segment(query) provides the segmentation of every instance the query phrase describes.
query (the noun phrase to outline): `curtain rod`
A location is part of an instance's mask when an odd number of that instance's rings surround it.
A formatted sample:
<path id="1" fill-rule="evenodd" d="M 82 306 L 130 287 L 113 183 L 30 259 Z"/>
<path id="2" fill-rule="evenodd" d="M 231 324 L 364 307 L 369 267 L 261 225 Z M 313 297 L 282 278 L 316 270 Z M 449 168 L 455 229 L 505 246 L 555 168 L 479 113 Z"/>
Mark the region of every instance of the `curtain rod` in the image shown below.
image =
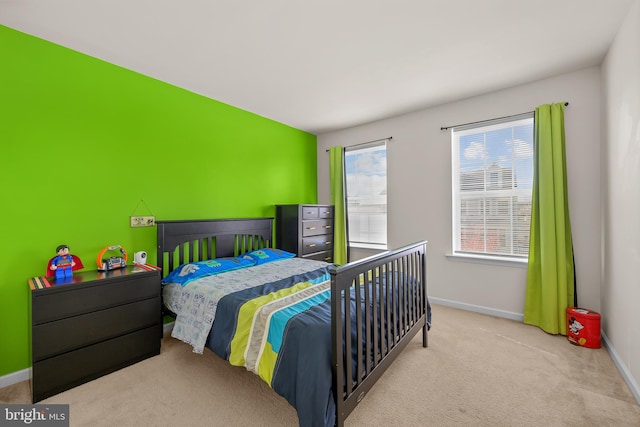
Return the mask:
<path id="1" fill-rule="evenodd" d="M 350 147 L 345 147 L 343 148 L 348 148 L 355 147 L 363 145 L 381 141 L 385 141 L 385 140 L 389 141 L 393 139 L 393 138 L 391 135 L 390 137 L 378 139 L 361 143 L 349 146 Z M 330 149 L 329 149 L 324 150 L 329 153 Z"/>
<path id="2" fill-rule="evenodd" d="M 441 127 L 440 129 L 444 131 L 449 129 L 452 128 L 482 123 L 495 120 L 507 119 L 512 117 L 516 117 L 525 114 L 529 113 L 533 113 L 533 111 L 528 112 L 519 114 L 506 116 L 492 119 L 484 120 L 473 122 L 450 126 Z M 563 105 L 567 106 L 570 104 L 566 101 Z"/>

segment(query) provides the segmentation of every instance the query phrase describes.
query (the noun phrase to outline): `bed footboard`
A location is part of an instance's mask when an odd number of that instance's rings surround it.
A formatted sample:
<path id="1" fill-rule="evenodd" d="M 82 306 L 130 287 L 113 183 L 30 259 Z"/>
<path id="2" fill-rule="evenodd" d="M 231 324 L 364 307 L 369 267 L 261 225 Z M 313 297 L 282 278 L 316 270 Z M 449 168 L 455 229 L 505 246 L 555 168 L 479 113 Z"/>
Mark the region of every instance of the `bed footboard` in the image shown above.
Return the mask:
<path id="1" fill-rule="evenodd" d="M 423 347 L 427 347 L 428 309 L 426 282 L 426 241 L 421 241 L 398 249 L 351 263 L 331 270 L 332 344 L 333 388 L 336 409 L 336 426 L 343 426 L 345 418 L 349 415 L 408 343 L 422 329 Z"/>

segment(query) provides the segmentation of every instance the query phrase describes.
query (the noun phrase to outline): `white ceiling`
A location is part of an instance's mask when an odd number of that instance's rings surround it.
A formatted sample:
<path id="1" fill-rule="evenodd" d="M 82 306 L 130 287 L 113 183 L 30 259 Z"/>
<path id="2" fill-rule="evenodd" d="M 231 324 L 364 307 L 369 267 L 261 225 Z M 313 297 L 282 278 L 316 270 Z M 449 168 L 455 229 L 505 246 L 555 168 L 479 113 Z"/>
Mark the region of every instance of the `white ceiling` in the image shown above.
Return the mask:
<path id="1" fill-rule="evenodd" d="M 100 0 L 0 0 L 0 24 L 53 42 L 308 132 L 320 134 L 599 64 L 603 58 L 633 0 Z"/>

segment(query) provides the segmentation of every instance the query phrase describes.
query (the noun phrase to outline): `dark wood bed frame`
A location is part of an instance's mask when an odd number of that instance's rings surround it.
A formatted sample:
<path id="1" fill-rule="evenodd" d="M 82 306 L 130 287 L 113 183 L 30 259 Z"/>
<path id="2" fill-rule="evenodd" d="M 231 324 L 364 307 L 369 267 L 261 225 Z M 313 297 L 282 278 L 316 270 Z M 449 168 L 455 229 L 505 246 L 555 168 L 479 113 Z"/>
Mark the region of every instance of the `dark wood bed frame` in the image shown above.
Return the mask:
<path id="1" fill-rule="evenodd" d="M 336 407 L 336 426 L 343 426 L 345 420 L 385 371 L 417 333 L 422 329 L 422 345 L 427 348 L 428 315 L 427 310 L 426 267 L 426 241 L 421 241 L 404 247 L 340 266 L 331 270 L 332 344 L 333 391 Z M 164 276 L 181 264 L 222 257 L 233 256 L 265 247 L 278 247 L 273 245 L 273 218 L 252 218 L 248 219 L 233 219 L 157 221 L 157 262 Z M 351 307 L 340 295 L 349 293 L 351 286 L 367 285 L 368 292 L 356 292 L 356 313 L 351 313 Z M 381 308 L 372 304 L 382 293 L 392 296 L 384 299 L 388 306 Z M 352 319 L 356 322 L 357 338 L 344 340 L 345 331 L 352 331 Z M 358 355 L 356 366 L 352 366 L 351 356 L 354 344 Z M 346 383 L 345 379 L 357 378 Z"/>

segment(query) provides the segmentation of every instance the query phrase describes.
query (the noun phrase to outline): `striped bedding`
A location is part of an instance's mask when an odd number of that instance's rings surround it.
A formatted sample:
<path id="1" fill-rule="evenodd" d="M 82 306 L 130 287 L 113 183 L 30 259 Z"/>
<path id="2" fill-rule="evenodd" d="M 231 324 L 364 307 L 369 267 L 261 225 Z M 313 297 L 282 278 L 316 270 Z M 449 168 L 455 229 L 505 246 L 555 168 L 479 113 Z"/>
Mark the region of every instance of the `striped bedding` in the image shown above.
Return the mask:
<path id="1" fill-rule="evenodd" d="M 287 399 L 297 411 L 301 426 L 334 425 L 335 407 L 332 395 L 331 359 L 330 270 L 332 264 L 300 258 L 291 258 L 202 278 L 185 285 L 168 284 L 164 286 L 163 295 L 165 304 L 177 315 L 172 336 L 191 345 L 195 353 L 202 353 L 205 346 L 222 358 L 256 373 L 278 393 Z"/>
<path id="2" fill-rule="evenodd" d="M 191 345 L 195 353 L 202 353 L 212 325 L 214 321 L 220 300 L 226 296 L 248 289 L 253 289 L 262 285 L 295 278 L 322 267 L 327 271 L 332 264 L 300 258 L 291 258 L 247 268 L 231 271 L 221 274 L 204 277 L 194 281 L 183 287 L 177 284 L 167 284 L 163 286 L 163 300 L 165 305 L 177 315 L 172 333 L 173 337 Z"/>
<path id="3" fill-rule="evenodd" d="M 235 366 L 242 366 L 258 375 L 297 410 L 300 426 L 333 426 L 335 419 L 335 404 L 332 392 L 330 278 L 329 271 L 331 264 L 299 258 L 292 258 L 198 279 L 183 287 L 173 284 L 165 285 L 163 294 L 166 304 L 177 316 L 172 336 L 192 345 L 195 352 L 201 353 L 205 346 Z M 364 301 L 363 294 L 368 286 L 351 289 L 350 301 L 353 308 L 358 301 Z M 378 295 L 382 299 L 369 304 L 385 307 L 387 303 L 385 295 Z M 356 322 L 352 322 L 352 340 L 355 339 Z M 409 289 L 407 294 L 401 293 L 400 298 L 413 298 Z M 377 319 L 386 327 L 386 320 Z M 398 300 L 391 303 L 398 308 Z M 402 311 L 393 312 L 401 317 Z M 391 331 L 390 339 L 396 340 Z"/>

